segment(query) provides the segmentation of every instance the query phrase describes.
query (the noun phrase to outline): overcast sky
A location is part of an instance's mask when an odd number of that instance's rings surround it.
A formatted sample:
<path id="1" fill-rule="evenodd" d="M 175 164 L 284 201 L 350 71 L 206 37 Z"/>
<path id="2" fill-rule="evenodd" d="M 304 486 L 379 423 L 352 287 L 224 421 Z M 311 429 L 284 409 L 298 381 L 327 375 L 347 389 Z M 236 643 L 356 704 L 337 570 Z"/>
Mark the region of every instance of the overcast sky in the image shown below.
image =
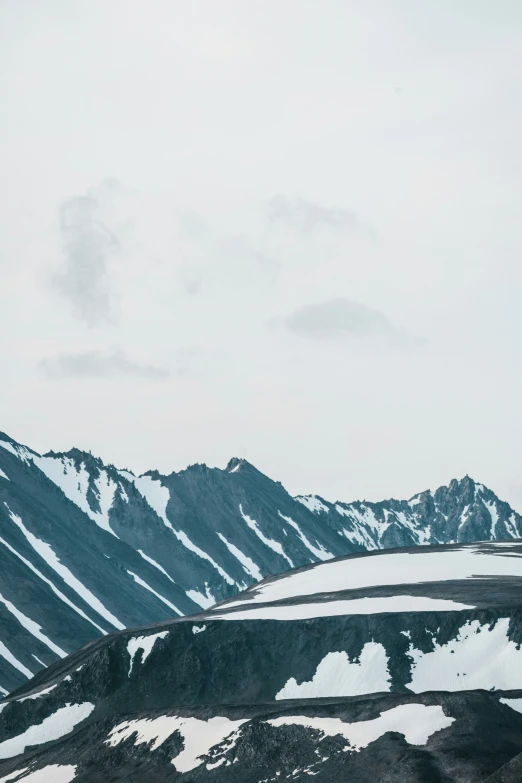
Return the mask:
<path id="1" fill-rule="evenodd" d="M 198 461 L 223 467 L 231 456 L 244 456 L 293 492 L 315 492 L 329 499 L 405 497 L 468 473 L 522 510 L 522 220 L 522 2 L 516 0 L 14 0 L 0 0 L 0 238 L 1 430 L 40 451 L 82 447 L 123 468 L 169 472 Z"/>

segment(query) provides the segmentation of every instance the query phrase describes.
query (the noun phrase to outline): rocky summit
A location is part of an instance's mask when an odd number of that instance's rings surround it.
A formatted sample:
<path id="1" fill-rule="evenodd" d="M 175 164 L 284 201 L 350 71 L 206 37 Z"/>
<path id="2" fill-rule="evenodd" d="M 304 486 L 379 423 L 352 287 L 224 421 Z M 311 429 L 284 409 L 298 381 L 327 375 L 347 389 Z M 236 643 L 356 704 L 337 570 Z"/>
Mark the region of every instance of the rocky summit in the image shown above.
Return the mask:
<path id="1" fill-rule="evenodd" d="M 6 695 L 39 672 L 90 641 L 115 631 L 197 613 L 224 599 L 230 598 L 267 576 L 350 553 L 394 547 L 512 539 L 522 535 L 522 518 L 490 490 L 467 477 L 432 492 L 423 492 L 406 501 L 331 503 L 315 495 L 291 497 L 279 482 L 269 479 L 245 460 L 233 459 L 224 470 L 195 465 L 166 477 L 153 470 L 138 477 L 128 470 L 115 468 L 80 450 L 42 455 L 0 433 L 0 693 Z"/>
<path id="2" fill-rule="evenodd" d="M 519 606 L 522 586 L 522 542 L 506 542 L 407 548 L 350 555 L 275 575 L 199 614 L 101 637 L 41 672 L 0 704 L 0 783 L 71 783 L 179 781 L 183 783 L 275 783 L 280 780 L 352 783 L 514 783 L 522 778 L 522 617 Z"/>

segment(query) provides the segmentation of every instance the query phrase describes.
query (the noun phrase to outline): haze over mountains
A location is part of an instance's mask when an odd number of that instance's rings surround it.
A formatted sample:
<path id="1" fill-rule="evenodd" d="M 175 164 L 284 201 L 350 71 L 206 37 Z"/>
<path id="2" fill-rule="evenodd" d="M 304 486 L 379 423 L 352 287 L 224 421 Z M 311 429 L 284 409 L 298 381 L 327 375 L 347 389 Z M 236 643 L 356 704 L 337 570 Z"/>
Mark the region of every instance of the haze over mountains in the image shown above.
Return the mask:
<path id="1" fill-rule="evenodd" d="M 432 492 L 425 491 L 406 501 L 332 503 L 315 496 L 291 497 L 279 483 L 268 478 L 245 460 L 233 459 L 224 470 L 199 465 L 165 476 L 153 471 L 140 476 L 104 463 L 92 455 L 78 450 L 41 455 L 1 433 L 0 446 L 0 689 L 6 694 L 46 667 L 97 637 L 118 630 L 200 612 L 220 600 L 229 598 L 268 575 L 354 552 L 404 546 L 512 539 L 522 535 L 522 518 L 489 489 L 467 477 Z"/>

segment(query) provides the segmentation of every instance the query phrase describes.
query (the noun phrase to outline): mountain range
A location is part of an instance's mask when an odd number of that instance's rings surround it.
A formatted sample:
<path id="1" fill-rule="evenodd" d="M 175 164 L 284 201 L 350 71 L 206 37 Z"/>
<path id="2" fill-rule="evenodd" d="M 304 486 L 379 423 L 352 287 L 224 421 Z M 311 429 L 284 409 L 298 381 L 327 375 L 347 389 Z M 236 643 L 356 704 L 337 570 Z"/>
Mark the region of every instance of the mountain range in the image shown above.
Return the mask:
<path id="1" fill-rule="evenodd" d="M 0 704 L 0 783 L 93 783 L 117 781 L 132 783 L 277 783 L 282 780 L 354 783 L 519 783 L 522 773 L 522 542 L 507 541 L 398 549 L 356 554 L 308 565 L 268 578 L 192 617 L 180 617 L 138 629 L 119 631 L 94 641 L 42 671 Z"/>
<path id="2" fill-rule="evenodd" d="M 292 497 L 279 482 L 271 480 L 245 460 L 232 459 L 224 470 L 197 465 L 166 476 L 152 470 L 140 476 L 127 469 L 118 469 L 79 449 L 42 455 L 0 433 L 0 692 L 6 695 L 45 668 L 96 638 L 121 630 L 194 614 L 241 592 L 267 576 L 352 553 L 396 547 L 514 539 L 522 535 L 522 518 L 489 489 L 467 477 L 431 492 L 426 490 L 406 501 L 331 503 L 315 495 Z"/>

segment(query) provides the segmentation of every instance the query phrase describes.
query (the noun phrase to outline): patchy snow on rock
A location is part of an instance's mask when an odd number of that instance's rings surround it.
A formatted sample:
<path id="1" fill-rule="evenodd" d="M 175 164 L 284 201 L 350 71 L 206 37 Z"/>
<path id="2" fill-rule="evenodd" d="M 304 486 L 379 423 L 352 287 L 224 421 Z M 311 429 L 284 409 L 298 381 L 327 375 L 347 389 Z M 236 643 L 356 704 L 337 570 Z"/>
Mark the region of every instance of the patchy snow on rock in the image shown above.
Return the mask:
<path id="1" fill-rule="evenodd" d="M 97 494 L 100 507 L 100 511 L 93 511 L 87 499 L 90 481 L 90 475 L 84 462 L 78 468 L 73 459 L 65 456 L 60 457 L 32 455 L 33 462 L 47 477 L 61 489 L 63 493 L 96 523 L 100 527 L 113 535 L 118 537 L 111 528 L 109 522 L 109 513 L 112 506 L 117 485 L 110 479 L 106 471 L 101 470 L 98 477 L 94 482 L 95 492 Z"/>
<path id="2" fill-rule="evenodd" d="M 32 672 L 23 664 L 13 654 L 1 640 L 0 643 L 0 656 L 4 658 L 7 661 L 15 668 L 23 674 L 29 679 L 30 679 L 34 676 Z"/>
<path id="3" fill-rule="evenodd" d="M 183 616 L 183 613 L 173 604 L 167 599 L 154 590 L 151 586 L 132 571 L 127 570 L 127 573 L 132 576 L 136 583 L 143 587 L 153 594 L 161 601 L 180 616 Z"/>
<path id="4" fill-rule="evenodd" d="M 199 625 L 194 625 L 192 628 L 192 630 L 193 634 L 197 634 L 201 633 L 205 631 L 207 627 L 206 625 L 198 626 Z"/>
<path id="5" fill-rule="evenodd" d="M 522 689 L 522 651 L 515 642 L 508 639 L 509 618 L 500 618 L 494 626 L 482 625 L 476 620 L 468 622 L 460 628 L 457 638 L 441 645 L 435 642 L 435 650 L 425 653 L 410 646 L 408 654 L 413 660 L 411 671 L 412 681 L 406 686 L 415 693 L 432 690 L 453 691 L 460 690 L 483 689 L 511 690 Z"/>
<path id="6" fill-rule="evenodd" d="M 448 599 L 442 599 L 419 596 L 398 595 L 383 597 L 367 597 L 356 599 L 318 602 L 287 605 L 275 604 L 263 607 L 246 608 L 219 614 L 220 609 L 227 609 L 228 606 L 215 608 L 215 619 L 222 620 L 277 620 L 286 621 L 290 620 L 311 619 L 320 617 L 346 615 L 359 615 L 408 612 L 457 611 L 476 608 L 474 606 L 464 604 Z"/>
<path id="7" fill-rule="evenodd" d="M 322 561 L 331 559 L 334 556 L 319 544 L 315 546 L 311 543 L 301 530 L 297 523 L 292 519 L 284 515 L 279 511 L 278 512 L 279 516 L 287 522 L 290 526 L 296 530 L 304 546 L 317 558 Z"/>
<path id="8" fill-rule="evenodd" d="M 29 700 L 33 700 L 38 699 L 45 695 L 46 695 L 54 690 L 58 687 L 57 684 L 55 684 L 47 688 L 40 690 L 33 694 L 17 699 L 16 698 L 16 702 L 21 703 Z"/>
<path id="9" fill-rule="evenodd" d="M 77 579 L 67 567 L 61 563 L 51 546 L 35 536 L 25 527 L 20 517 L 9 511 L 12 520 L 22 532 L 31 546 L 54 571 L 61 576 L 64 581 L 95 611 L 119 630 L 123 630 L 125 626 L 110 612 L 105 607 L 97 597 Z"/>
<path id="10" fill-rule="evenodd" d="M 10 479 L 0 467 L 0 478 L 2 478 L 8 480 Z"/>
<path id="11" fill-rule="evenodd" d="M 36 638 L 50 649 L 57 655 L 62 658 L 66 657 L 67 653 L 46 636 L 39 625 L 16 608 L 10 601 L 6 599 L 0 594 L 0 603 L 4 605 L 7 609 L 31 635 Z"/>
<path id="12" fill-rule="evenodd" d="M 227 608 L 253 602 L 261 603 L 308 595 L 369 587 L 438 582 L 493 576 L 513 576 L 522 577 L 522 556 L 517 552 L 509 552 L 493 543 L 487 549 L 481 550 L 474 545 L 464 545 L 456 549 L 434 552 L 422 547 L 409 552 L 386 551 L 375 555 L 322 563 L 303 570 L 286 574 L 279 578 L 253 588 L 237 601 L 227 605 Z"/>
<path id="13" fill-rule="evenodd" d="M 173 530 L 172 525 L 168 519 L 166 512 L 167 506 L 170 499 L 170 493 L 167 487 L 163 486 L 160 481 L 152 478 L 151 476 L 145 475 L 137 477 L 127 472 L 126 476 L 133 482 L 140 493 L 150 507 L 164 523 L 167 527 Z"/>
<path id="14" fill-rule="evenodd" d="M 216 599 L 214 597 L 211 593 L 207 585 L 205 585 L 206 589 L 206 593 L 204 594 L 199 591 L 195 590 L 190 590 L 186 591 L 186 595 L 194 602 L 196 603 L 204 609 L 210 608 L 216 603 Z"/>
<path id="15" fill-rule="evenodd" d="M 11 453 L 23 462 L 28 464 L 34 455 L 30 450 L 23 446 L 15 445 L 11 443 L 6 441 L 0 440 L 0 446 Z"/>
<path id="16" fill-rule="evenodd" d="M 7 783 L 7 781 L 12 781 L 12 783 L 41 783 L 71 783 L 74 779 L 76 775 L 76 767 L 73 765 L 55 765 L 53 764 L 36 770 L 21 778 L 19 776 L 26 772 L 30 768 L 25 768 L 12 773 L 0 779 L 0 783 Z"/>
<path id="17" fill-rule="evenodd" d="M 455 718 L 446 716 L 439 705 L 427 706 L 423 704 L 412 703 L 397 706 L 381 713 L 377 719 L 347 723 L 337 718 L 320 718 L 290 715 L 268 720 L 265 722 L 277 727 L 285 725 L 301 725 L 321 732 L 326 736 L 334 736 L 341 735 L 348 741 L 351 749 L 357 751 L 367 746 L 388 732 L 396 732 L 402 734 L 408 744 L 421 746 L 426 744 L 429 738 L 436 732 L 448 727 L 454 722 Z"/>
<path id="18" fill-rule="evenodd" d="M 290 699 L 299 699 L 346 696 L 353 696 L 386 691 L 390 691 L 390 675 L 388 669 L 388 658 L 382 644 L 368 641 L 363 648 L 358 661 L 351 662 L 346 652 L 330 652 L 321 660 L 311 681 L 306 681 L 298 684 L 295 678 L 290 678 L 285 685 L 275 696 L 275 700 Z"/>
<path id="19" fill-rule="evenodd" d="M 217 533 L 218 536 L 232 554 L 241 564 L 246 573 L 257 581 L 262 580 L 263 576 L 258 566 L 236 546 L 228 541 L 221 533 Z"/>
<path id="20" fill-rule="evenodd" d="M 6 783 L 9 781 L 13 781 L 16 779 L 29 769 L 28 767 L 21 768 L 23 769 L 16 770 L 1 778 L 0 779 L 0 783 Z"/>
<path id="21" fill-rule="evenodd" d="M 130 665 L 128 675 L 130 677 L 132 670 L 135 656 L 140 649 L 142 652 L 141 664 L 143 665 L 150 654 L 157 640 L 165 638 L 168 635 L 169 631 L 165 631 L 153 635 L 136 637 L 130 639 L 127 645 L 127 650 L 130 657 Z"/>
<path id="22" fill-rule="evenodd" d="M 184 531 L 175 529 L 169 520 L 166 511 L 170 496 L 168 488 L 162 485 L 160 481 L 153 479 L 149 476 L 143 476 L 139 477 L 131 477 L 135 485 L 148 504 L 182 544 L 199 557 L 206 560 L 211 563 L 221 576 L 231 585 L 235 584 L 234 580 L 205 552 L 193 543 Z"/>
<path id="23" fill-rule="evenodd" d="M 315 514 L 319 513 L 324 512 L 328 513 L 329 509 L 318 497 L 313 495 L 307 496 L 296 496 L 294 499 L 306 507 Z"/>
<path id="24" fill-rule="evenodd" d="M 29 727 L 25 732 L 0 743 L 0 759 L 6 759 L 24 752 L 26 747 L 40 745 L 60 738 L 72 732 L 75 727 L 91 714 L 94 709 L 94 704 L 86 702 L 81 704 L 67 704 L 45 719 L 40 723 Z"/>
<path id="25" fill-rule="evenodd" d="M 280 543 L 265 536 L 260 530 L 256 521 L 244 513 L 241 503 L 239 507 L 241 515 L 249 527 L 265 545 L 285 559 L 289 564 L 292 569 L 294 566 L 292 560 L 286 555 Z"/>
<path id="26" fill-rule="evenodd" d="M 171 582 L 175 584 L 175 582 L 162 566 L 149 556 L 140 549 L 137 550 L 143 559 L 144 559 L 165 575 Z"/>
<path id="27" fill-rule="evenodd" d="M 177 771 L 183 773 L 190 771 L 203 763 L 202 756 L 207 755 L 211 748 L 221 743 L 248 720 L 230 720 L 226 717 L 216 716 L 206 721 L 190 717 L 166 716 L 161 716 L 154 719 L 141 719 L 126 721 L 113 727 L 105 743 L 113 747 L 137 734 L 133 745 L 149 744 L 152 752 L 163 744 L 175 731 L 179 731 L 183 739 L 184 749 L 171 761 Z"/>
<path id="28" fill-rule="evenodd" d="M 236 584 L 230 576 L 217 562 L 205 552 L 195 545 L 189 538 L 184 531 L 173 530 L 174 534 L 183 545 L 202 559 L 204 559 L 211 563 L 218 572 L 225 580 L 228 584 L 232 585 Z"/>
<path id="29" fill-rule="evenodd" d="M 107 632 L 99 626 L 92 620 L 79 608 L 72 602 L 46 577 L 29 561 L 24 557 L 8 543 L 4 539 L 0 537 L 0 544 L 4 546 L 19 559 L 34 573 L 44 582 L 45 582 L 60 599 L 81 616 L 95 627 L 105 636 Z M 46 665 L 33 655 L 44 667 Z"/>

